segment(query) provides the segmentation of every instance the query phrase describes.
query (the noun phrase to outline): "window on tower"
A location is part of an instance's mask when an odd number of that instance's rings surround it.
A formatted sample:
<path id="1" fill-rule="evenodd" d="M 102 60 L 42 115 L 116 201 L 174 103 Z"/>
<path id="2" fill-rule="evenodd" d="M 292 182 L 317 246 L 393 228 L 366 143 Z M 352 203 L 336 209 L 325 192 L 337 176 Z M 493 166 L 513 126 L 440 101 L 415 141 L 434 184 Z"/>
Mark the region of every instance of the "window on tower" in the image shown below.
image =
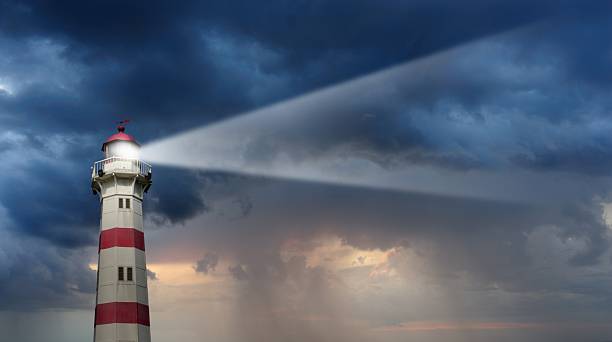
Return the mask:
<path id="1" fill-rule="evenodd" d="M 126 198 L 125 201 L 125 207 L 126 209 L 130 209 L 131 208 L 131 204 L 130 202 L 132 201 L 128 198 Z"/>
<path id="2" fill-rule="evenodd" d="M 124 267 L 118 267 L 118 280 L 120 281 L 124 281 Z"/>
<path id="3" fill-rule="evenodd" d="M 133 268 L 131 267 L 127 267 L 127 281 L 133 281 Z"/>
<path id="4" fill-rule="evenodd" d="M 120 209 L 123 208 L 123 198 L 119 198 L 119 205 L 118 205 Z"/>

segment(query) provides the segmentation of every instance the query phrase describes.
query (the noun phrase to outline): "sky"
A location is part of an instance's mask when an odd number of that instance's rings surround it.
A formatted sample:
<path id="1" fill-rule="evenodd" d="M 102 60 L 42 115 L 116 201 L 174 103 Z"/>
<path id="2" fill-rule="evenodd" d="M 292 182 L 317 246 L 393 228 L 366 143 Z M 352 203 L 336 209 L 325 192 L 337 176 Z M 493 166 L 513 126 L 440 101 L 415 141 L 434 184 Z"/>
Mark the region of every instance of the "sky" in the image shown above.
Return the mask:
<path id="1" fill-rule="evenodd" d="M 301 341 L 446 342 L 522 341 L 531 342 L 612 342 L 612 118 L 612 5 L 597 1 L 458 1 L 270 0 L 264 4 L 251 1 L 0 1 L 0 314 L 0 331 L 9 341 L 80 341 L 92 339 L 99 218 L 98 200 L 90 190 L 90 166 L 102 157 L 100 147 L 120 119 L 131 119 L 126 131 L 143 143 L 144 157 L 153 164 L 154 183 L 144 202 L 152 339 L 160 341 Z"/>

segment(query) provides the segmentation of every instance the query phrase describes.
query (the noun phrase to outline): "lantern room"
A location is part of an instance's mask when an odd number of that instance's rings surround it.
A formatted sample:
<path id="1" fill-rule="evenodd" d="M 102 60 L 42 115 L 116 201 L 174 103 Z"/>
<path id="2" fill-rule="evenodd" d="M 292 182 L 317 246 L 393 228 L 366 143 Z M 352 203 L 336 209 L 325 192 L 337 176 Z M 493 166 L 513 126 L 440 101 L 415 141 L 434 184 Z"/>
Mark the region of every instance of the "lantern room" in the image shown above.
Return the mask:
<path id="1" fill-rule="evenodd" d="M 140 146 L 133 137 L 125 133 L 125 127 L 121 125 L 117 127 L 118 132 L 110 136 L 103 144 L 102 149 L 106 158 L 116 157 L 130 159 L 138 159 Z"/>
<path id="2" fill-rule="evenodd" d="M 125 133 L 125 128 L 121 123 L 117 128 L 118 132 L 110 136 L 102 145 L 102 150 L 105 159 L 95 162 L 92 168 L 92 184 L 96 190 L 95 184 L 101 179 L 109 177 L 126 177 L 131 178 L 135 175 L 137 180 L 145 185 L 146 190 L 151 182 L 151 166 L 143 161 L 139 160 L 139 155 L 140 145 L 132 136 Z"/>

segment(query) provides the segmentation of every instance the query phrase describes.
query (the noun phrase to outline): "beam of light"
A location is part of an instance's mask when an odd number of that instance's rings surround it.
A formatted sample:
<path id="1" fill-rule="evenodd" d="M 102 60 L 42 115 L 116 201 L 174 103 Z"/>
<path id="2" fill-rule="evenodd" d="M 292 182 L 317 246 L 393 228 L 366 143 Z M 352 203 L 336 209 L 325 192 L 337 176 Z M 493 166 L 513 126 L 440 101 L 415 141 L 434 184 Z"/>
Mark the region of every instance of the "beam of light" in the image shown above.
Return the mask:
<path id="1" fill-rule="evenodd" d="M 418 102 L 431 95 L 425 85 L 443 88 L 462 87 L 456 80 L 448 79 L 447 68 L 456 58 L 474 47 L 475 42 L 335 85 L 222 121 L 149 143 L 142 148 L 141 155 L 143 159 L 158 165 L 229 172 L 270 177 L 365 187 L 483 198 L 515 199 L 525 197 L 519 184 L 509 184 L 505 176 L 497 173 L 455 171 L 416 162 L 409 167 L 394 167 L 398 155 L 392 158 L 370 147 L 380 144 L 376 139 L 388 132 L 376 132 L 378 120 L 387 118 L 407 105 L 406 101 Z M 399 159 L 405 158 L 399 151 Z"/>

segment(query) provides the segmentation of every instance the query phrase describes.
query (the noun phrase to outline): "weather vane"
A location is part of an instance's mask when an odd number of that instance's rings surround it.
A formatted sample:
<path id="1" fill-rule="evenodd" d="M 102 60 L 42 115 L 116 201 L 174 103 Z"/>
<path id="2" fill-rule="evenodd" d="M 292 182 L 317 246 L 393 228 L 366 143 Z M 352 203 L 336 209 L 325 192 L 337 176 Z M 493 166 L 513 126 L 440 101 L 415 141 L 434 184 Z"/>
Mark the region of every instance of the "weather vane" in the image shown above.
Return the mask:
<path id="1" fill-rule="evenodd" d="M 129 123 L 130 121 L 130 119 L 124 119 L 120 121 L 117 121 L 116 124 L 118 125 L 117 128 L 120 132 L 123 132 L 125 129 L 125 125 Z"/>

